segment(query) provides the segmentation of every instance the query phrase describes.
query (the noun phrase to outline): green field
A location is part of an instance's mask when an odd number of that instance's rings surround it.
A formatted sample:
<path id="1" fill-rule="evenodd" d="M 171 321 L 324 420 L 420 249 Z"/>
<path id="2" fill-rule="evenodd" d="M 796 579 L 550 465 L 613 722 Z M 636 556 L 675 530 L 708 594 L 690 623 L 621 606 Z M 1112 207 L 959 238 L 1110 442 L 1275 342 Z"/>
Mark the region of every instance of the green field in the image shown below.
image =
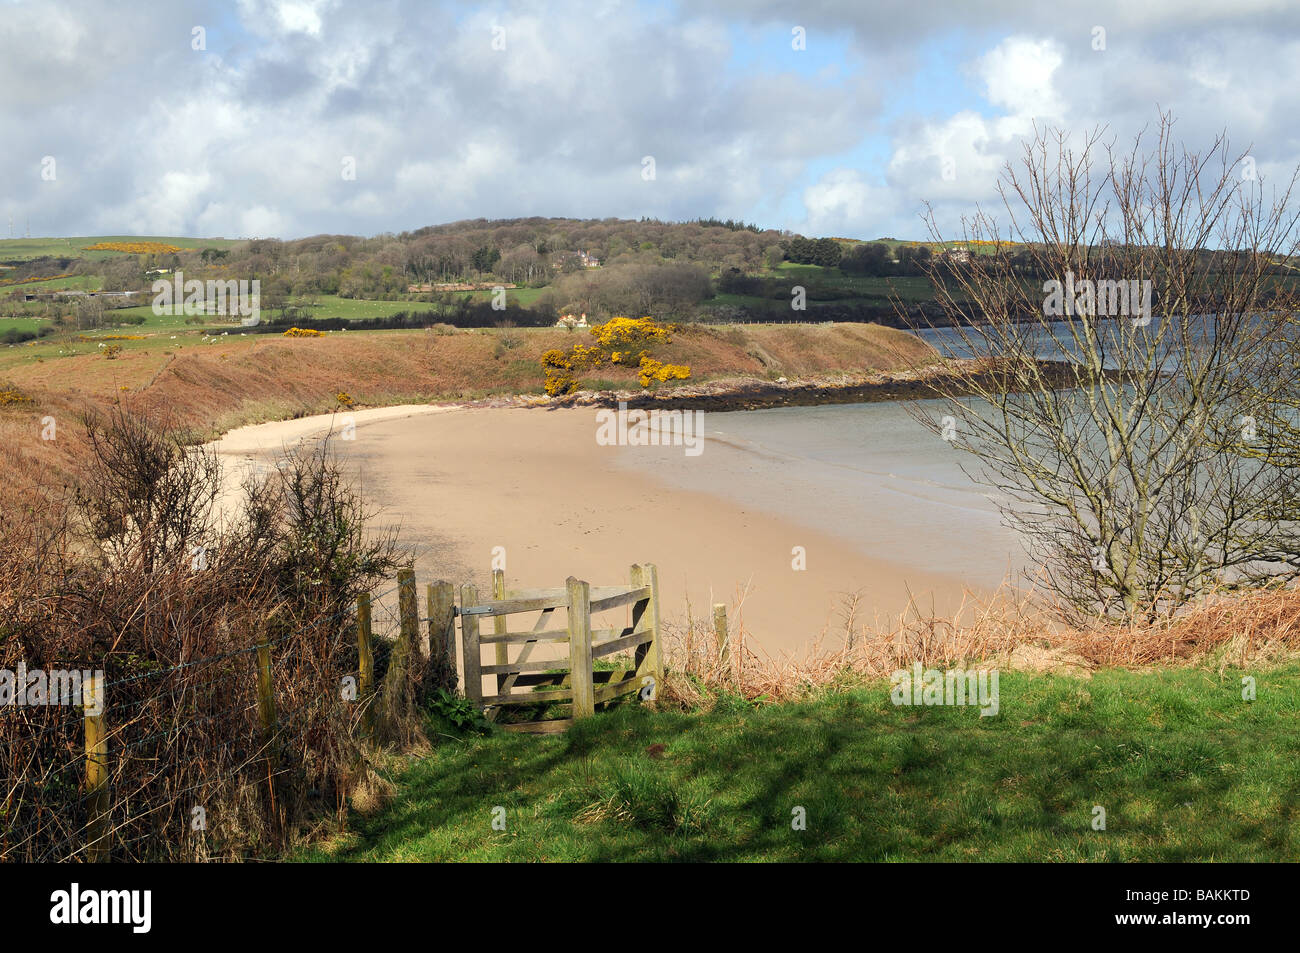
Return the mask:
<path id="1" fill-rule="evenodd" d="M 928 278 L 916 276 L 883 277 L 846 275 L 836 268 L 784 262 L 768 273 L 763 294 L 718 293 L 703 303 L 702 308 L 732 307 L 788 313 L 790 305 L 790 289 L 797 284 L 805 288 L 808 308 L 812 309 L 819 305 L 842 304 L 888 305 L 896 298 L 906 303 L 934 300 L 934 292 Z"/>
<path id="2" fill-rule="evenodd" d="M 810 295 L 813 288 L 841 292 L 839 299 L 866 298 L 876 298 L 888 301 L 895 295 L 906 301 L 932 300 L 934 295 L 929 278 L 917 276 L 886 277 L 845 275 L 836 268 L 827 268 L 816 265 L 804 265 L 785 262 L 776 268 L 776 273 L 785 279 L 797 282 L 802 281 L 809 287 Z"/>
<path id="3" fill-rule="evenodd" d="M 350 818 L 350 833 L 301 852 L 298 859 L 366 861 L 837 860 L 892 861 L 1293 861 L 1300 857 L 1300 666 L 1257 670 L 1258 699 L 1242 701 L 1240 672 L 1191 668 L 1097 672 L 1092 679 L 1001 672 L 999 715 L 981 719 L 977 708 L 894 707 L 884 681 L 798 703 L 754 707 L 735 698 L 707 714 L 658 712 L 631 704 L 581 723 L 562 737 L 460 736 L 440 721 L 429 726 L 437 749 L 394 775 L 396 798 L 378 813 Z M 505 831 L 492 828 L 496 807 L 505 808 Z M 1098 805 L 1105 810 L 1105 830 L 1092 827 Z M 806 831 L 791 828 L 800 807 L 806 816 Z"/>
<path id="4" fill-rule="evenodd" d="M 407 301 L 370 301 L 342 298 L 332 295 L 319 295 L 310 304 L 304 299 L 290 302 L 292 306 L 301 309 L 312 319 L 341 318 L 359 320 L 391 316 L 401 312 L 428 310 L 431 306 L 427 303 Z M 174 329 L 178 327 L 200 327 L 205 324 L 227 327 L 233 323 L 229 316 L 205 316 L 203 323 L 186 324 L 187 315 L 154 315 L 151 303 L 122 309 L 113 314 L 144 316 L 146 320 L 140 327 L 144 331 Z M 268 308 L 263 305 L 262 320 L 268 321 L 279 318 L 279 308 Z"/>
<path id="5" fill-rule="evenodd" d="M 360 320 L 383 317 L 389 317 L 397 313 L 428 310 L 433 306 L 426 302 L 414 301 L 378 301 L 343 298 L 336 295 L 320 295 L 313 299 L 314 304 L 309 304 L 301 299 L 290 302 L 295 306 L 303 309 L 309 317 L 316 319 L 343 318 L 351 320 Z M 264 316 L 268 310 L 263 308 Z"/>
<path id="6" fill-rule="evenodd" d="M 99 290 L 103 279 L 97 275 L 74 275 L 69 277 L 65 277 L 49 280 L 39 280 L 10 284 L 0 285 L 0 296 L 16 291 L 36 292 L 74 289 L 92 291 Z"/>
<path id="7" fill-rule="evenodd" d="M 0 239 L 0 261 L 20 261 L 49 256 L 56 257 L 74 257 L 95 260 L 119 256 L 125 253 L 114 251 L 86 251 L 87 246 L 105 242 L 154 242 L 172 245 L 183 249 L 230 248 L 239 245 L 243 241 L 218 238 L 185 238 L 154 236 L 91 236 L 66 238 L 24 238 Z"/>
<path id="8" fill-rule="evenodd" d="M 0 334 L 11 329 L 22 331 L 35 331 L 39 326 L 48 323 L 40 319 L 25 317 L 0 317 Z"/>

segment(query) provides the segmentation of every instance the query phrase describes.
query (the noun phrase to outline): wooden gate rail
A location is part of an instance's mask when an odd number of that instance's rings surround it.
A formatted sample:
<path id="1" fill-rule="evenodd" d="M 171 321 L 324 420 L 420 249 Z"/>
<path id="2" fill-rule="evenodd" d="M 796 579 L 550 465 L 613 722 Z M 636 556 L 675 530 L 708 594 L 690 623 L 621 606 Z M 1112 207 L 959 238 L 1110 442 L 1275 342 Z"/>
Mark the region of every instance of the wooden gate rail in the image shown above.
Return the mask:
<path id="1" fill-rule="evenodd" d="M 650 564 L 631 566 L 629 585 L 596 587 L 570 576 L 564 588 L 506 590 L 503 571 L 493 571 L 493 600 L 480 601 L 475 585 L 462 586 L 460 609 L 465 695 L 494 719 L 504 707 L 569 702 L 573 718 L 503 726 L 511 730 L 545 732 L 562 730 L 576 719 L 594 714 L 595 707 L 632 691 L 642 691 L 652 699 L 663 677 L 656 567 Z M 631 624 L 626 627 L 591 629 L 591 614 L 631 606 Z M 625 671 L 593 670 L 593 660 L 625 651 L 634 651 L 634 667 Z M 569 645 L 568 658 L 530 661 L 533 648 L 544 643 Z M 510 630 L 506 617 L 533 611 L 541 612 L 532 630 Z M 545 628 L 556 608 L 568 612 L 564 631 Z M 484 695 L 482 677 L 496 676 L 496 692 Z M 483 664 L 482 646 L 494 646 L 494 662 Z M 493 633 L 479 632 L 483 618 L 493 619 Z M 513 662 L 509 657 L 510 646 L 520 646 Z"/>

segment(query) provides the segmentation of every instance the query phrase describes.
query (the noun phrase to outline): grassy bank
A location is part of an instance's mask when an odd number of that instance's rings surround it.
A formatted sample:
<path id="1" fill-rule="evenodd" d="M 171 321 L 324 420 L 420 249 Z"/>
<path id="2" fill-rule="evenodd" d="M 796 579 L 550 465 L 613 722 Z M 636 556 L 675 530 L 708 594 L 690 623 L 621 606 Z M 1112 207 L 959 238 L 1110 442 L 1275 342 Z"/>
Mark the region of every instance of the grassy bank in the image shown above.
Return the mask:
<path id="1" fill-rule="evenodd" d="M 122 253 L 117 251 L 93 249 L 89 246 L 113 242 L 136 243 L 160 243 L 191 251 L 206 248 L 230 249 L 242 244 L 242 241 L 220 238 L 199 238 L 125 235 L 108 235 L 58 238 L 20 238 L 0 239 L 0 261 L 20 261 L 49 256 L 53 257 L 82 258 L 96 261 L 121 257 Z"/>
<path id="2" fill-rule="evenodd" d="M 348 833 L 298 855 L 308 861 L 579 860 L 686 860 L 1283 861 L 1300 857 L 1300 666 L 1292 664 L 1248 672 L 1187 667 L 1100 671 L 1090 679 L 1002 671 L 999 714 L 982 718 L 974 707 L 895 707 L 882 680 L 801 702 L 753 707 L 737 699 L 705 713 L 657 712 L 633 705 L 589 720 L 559 738 L 500 735 L 441 738 L 433 754 L 395 773 L 396 796 L 388 806 L 368 817 L 354 816 Z M 1242 675 L 1257 679 L 1257 701 L 1242 701 Z M 1093 830 L 1094 807 L 1106 809 L 1106 830 Z M 806 830 L 792 830 L 793 811 L 806 809 Z M 505 830 L 493 829 L 493 809 L 505 808 Z"/>
<path id="3" fill-rule="evenodd" d="M 237 426 L 339 410 L 343 393 L 358 407 L 480 399 L 496 395 L 541 394 L 545 375 L 539 360 L 544 351 L 590 340 L 583 332 L 552 328 L 461 330 L 334 331 L 316 339 L 250 334 L 216 337 L 181 331 L 154 333 L 132 329 L 94 334 L 71 334 L 0 350 L 0 390 L 12 389 L 19 399 L 0 405 L 0 461 L 22 484 L 38 476 L 64 480 L 81 454 L 74 423 L 87 407 L 104 407 L 120 399 L 131 409 L 153 412 L 205 440 Z M 893 370 L 935 358 L 930 345 L 902 332 L 872 324 L 686 327 L 660 353 L 665 361 L 691 366 L 693 383 L 740 376 L 774 381 L 777 377 Z M 635 368 L 601 367 L 602 385 L 639 390 Z M 60 429 L 57 441 L 39 439 L 45 419 L 54 418 Z M 105 347 L 121 348 L 110 357 Z"/>

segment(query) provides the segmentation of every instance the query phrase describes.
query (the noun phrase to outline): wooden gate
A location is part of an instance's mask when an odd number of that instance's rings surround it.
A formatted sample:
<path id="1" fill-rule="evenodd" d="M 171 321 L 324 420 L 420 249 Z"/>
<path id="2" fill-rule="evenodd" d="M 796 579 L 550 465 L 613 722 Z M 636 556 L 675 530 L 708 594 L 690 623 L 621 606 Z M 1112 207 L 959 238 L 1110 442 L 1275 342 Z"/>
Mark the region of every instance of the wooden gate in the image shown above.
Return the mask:
<path id="1" fill-rule="evenodd" d="M 506 590 L 503 571 L 493 571 L 493 600 L 481 602 L 475 585 L 462 585 L 460 608 L 465 695 L 495 720 L 506 707 L 558 703 L 570 706 L 571 717 L 503 725 L 512 731 L 561 732 L 576 719 L 594 714 L 596 706 L 636 690 L 651 699 L 663 681 L 657 574 L 654 564 L 632 565 L 628 586 L 596 587 L 570 576 L 564 588 Z M 630 623 L 624 627 L 591 629 L 592 615 L 630 606 Z M 631 668 L 593 670 L 596 660 L 631 652 Z M 540 615 L 531 629 L 510 630 L 509 617 L 539 611 Z M 548 629 L 558 608 L 566 610 L 566 628 Z M 555 646 L 551 658 L 531 658 L 538 646 Z M 482 646 L 494 646 L 494 662 L 483 664 Z M 485 695 L 482 678 L 494 677 L 495 690 Z M 479 630 L 485 618 L 493 619 L 493 632 L 484 633 Z M 514 646 L 519 649 L 513 660 L 509 657 Z"/>

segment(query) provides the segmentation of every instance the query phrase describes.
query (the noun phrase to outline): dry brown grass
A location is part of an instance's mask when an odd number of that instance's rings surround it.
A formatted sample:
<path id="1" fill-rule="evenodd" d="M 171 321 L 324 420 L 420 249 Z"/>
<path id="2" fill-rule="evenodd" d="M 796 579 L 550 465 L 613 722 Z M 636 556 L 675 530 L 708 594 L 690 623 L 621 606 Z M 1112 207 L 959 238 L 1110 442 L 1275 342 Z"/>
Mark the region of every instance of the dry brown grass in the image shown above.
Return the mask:
<path id="1" fill-rule="evenodd" d="M 199 438 L 211 438 L 238 426 L 337 410 L 339 392 L 348 393 L 357 407 L 479 398 L 494 394 L 541 393 L 544 375 L 539 359 L 542 352 L 590 339 L 584 332 L 550 328 L 509 330 L 521 343 L 505 351 L 498 347 L 500 332 L 494 329 L 450 331 L 444 326 L 424 330 L 332 333 L 318 340 L 251 335 L 204 340 L 193 334 L 173 343 L 168 335 L 156 335 L 146 346 L 125 350 L 112 362 L 95 353 L 7 364 L 8 386 L 32 400 L 0 407 L 0 465 L 12 476 L 8 490 L 37 505 L 36 477 L 56 486 L 69 481 L 84 453 L 76 423 L 90 409 L 102 411 L 118 400 L 131 411 L 165 418 Z M 873 325 L 772 325 L 723 328 L 684 327 L 661 353 L 663 360 L 692 366 L 694 379 L 898 370 L 933 355 L 929 345 L 902 332 Z M 620 387 L 639 391 L 635 368 L 602 367 L 598 375 Z M 42 419 L 53 416 L 59 429 L 56 441 L 40 440 Z"/>
<path id="2" fill-rule="evenodd" d="M 710 707 L 719 691 L 732 692 L 750 700 L 785 701 L 807 697 L 811 692 L 884 678 L 919 661 L 928 667 L 954 667 L 981 662 L 1015 668 L 1085 676 L 1095 667 L 1139 668 L 1153 665 L 1212 664 L 1218 667 L 1285 660 L 1300 655 L 1300 589 L 1274 590 L 1219 595 L 1172 618 L 1153 623 L 1085 629 L 1060 625 L 1054 608 L 1005 589 L 983 601 L 968 593 L 966 602 L 952 617 L 939 617 L 912 606 L 895 618 L 862 623 L 854 597 L 847 596 L 838 626 L 827 625 L 818 638 L 801 654 L 774 656 L 761 652 L 733 621 L 731 665 L 722 664 L 709 620 L 695 618 L 689 611 L 686 624 L 667 631 L 669 673 L 663 697 L 686 707 Z M 744 594 L 739 592 L 729 614 L 732 621 L 742 617 Z"/>
<path id="3" fill-rule="evenodd" d="M 0 508 L 0 669 L 100 671 L 108 761 L 107 851 L 117 860 L 232 858 L 275 853 L 315 816 L 342 818 L 355 784 L 360 804 L 381 805 L 387 790 L 359 762 L 367 740 L 406 731 L 400 721 L 419 722 L 413 711 L 385 703 L 389 685 L 415 699 L 423 668 L 393 669 L 387 653 L 377 652 L 378 706 L 393 716 L 363 733 L 363 705 L 353 705 L 339 687 L 360 671 L 352 613 L 357 593 L 371 590 L 400 564 L 392 538 L 365 531 L 365 506 L 325 449 L 286 453 L 271 474 L 247 485 L 245 498 L 230 521 L 218 520 L 210 506 L 220 482 L 220 464 L 212 454 L 197 454 L 148 421 L 117 414 L 82 433 L 90 458 L 71 497 L 47 487 L 43 509 Z M 0 860 L 65 860 L 84 855 L 96 815 L 84 793 L 84 726 L 74 697 L 7 707 L 0 717 Z M 258 659 L 264 651 L 272 674 L 273 724 L 264 723 Z M 68 422 L 55 443 L 72 438 L 76 429 Z M 202 808 L 203 824 L 191 826 L 194 809 Z"/>
<path id="4" fill-rule="evenodd" d="M 791 377 L 831 373 L 906 369 L 935 359 L 933 348 L 917 337 L 875 324 L 793 325 L 756 325 L 688 328 L 662 349 L 662 360 L 691 365 L 694 378 L 735 374 L 753 375 L 778 374 Z"/>

